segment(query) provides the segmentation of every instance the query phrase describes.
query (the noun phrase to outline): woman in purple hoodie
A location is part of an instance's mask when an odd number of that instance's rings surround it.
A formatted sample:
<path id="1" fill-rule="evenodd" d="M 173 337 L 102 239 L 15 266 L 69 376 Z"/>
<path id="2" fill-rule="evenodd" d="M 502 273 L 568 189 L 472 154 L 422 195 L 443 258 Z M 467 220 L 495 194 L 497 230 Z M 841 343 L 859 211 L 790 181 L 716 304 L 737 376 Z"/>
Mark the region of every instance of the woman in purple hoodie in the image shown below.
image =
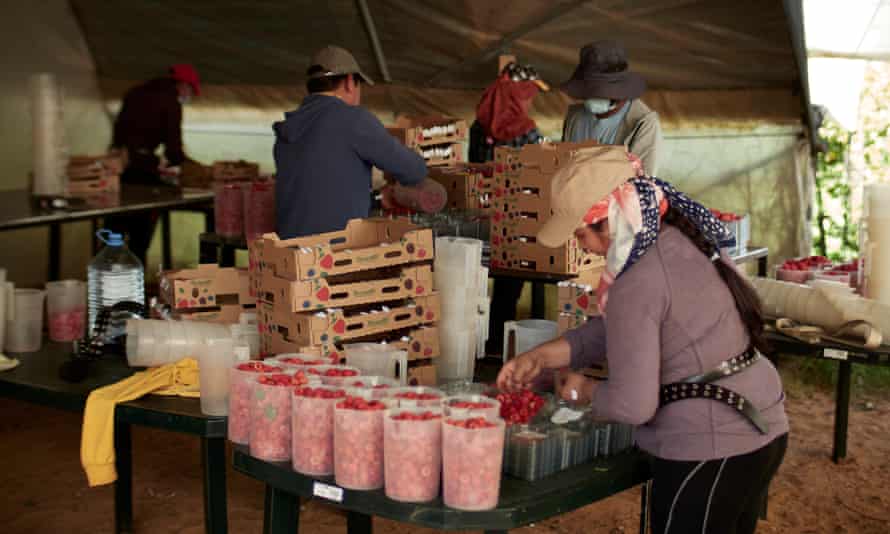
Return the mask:
<path id="1" fill-rule="evenodd" d="M 719 250 L 735 241 L 731 233 L 703 207 L 665 182 L 638 174 L 623 146 L 603 146 L 578 150 L 571 161 L 555 175 L 552 184 L 554 214 L 537 235 L 539 242 L 555 248 L 575 236 L 587 250 L 606 256 L 607 267 L 597 292 L 602 316 L 505 364 L 498 377 L 498 386 L 510 390 L 528 388 L 543 370 L 567 367 L 579 369 L 608 360 L 609 379 L 598 383 L 576 373 L 564 374 L 559 383 L 562 398 L 590 401 L 595 416 L 635 425 L 637 445 L 653 457 L 653 533 L 755 533 L 759 511 L 771 480 L 785 455 L 788 428 L 780 376 L 763 354 L 767 350 L 759 299 L 751 286 Z"/>

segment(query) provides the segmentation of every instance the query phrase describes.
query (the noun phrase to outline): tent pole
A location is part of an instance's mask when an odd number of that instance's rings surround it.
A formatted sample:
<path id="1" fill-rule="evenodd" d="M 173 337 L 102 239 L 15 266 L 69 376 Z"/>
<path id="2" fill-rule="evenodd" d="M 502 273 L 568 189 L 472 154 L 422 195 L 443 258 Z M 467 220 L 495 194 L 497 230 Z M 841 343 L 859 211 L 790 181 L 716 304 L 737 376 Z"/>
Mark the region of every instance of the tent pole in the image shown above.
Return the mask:
<path id="1" fill-rule="evenodd" d="M 464 58 L 459 62 L 439 71 L 428 80 L 425 85 L 430 88 L 448 74 L 455 71 L 459 71 L 469 66 L 481 63 L 492 59 L 506 49 L 515 41 L 546 24 L 590 2 L 592 0 L 575 0 L 558 6 L 537 19 L 526 23 L 513 32 L 503 37 L 498 41 L 490 45 L 474 56 Z"/>
<path id="2" fill-rule="evenodd" d="M 356 0 L 358 6 L 376 58 L 378 66 L 384 81 L 388 83 L 392 81 L 387 64 L 374 22 L 367 4 L 367 0 Z"/>

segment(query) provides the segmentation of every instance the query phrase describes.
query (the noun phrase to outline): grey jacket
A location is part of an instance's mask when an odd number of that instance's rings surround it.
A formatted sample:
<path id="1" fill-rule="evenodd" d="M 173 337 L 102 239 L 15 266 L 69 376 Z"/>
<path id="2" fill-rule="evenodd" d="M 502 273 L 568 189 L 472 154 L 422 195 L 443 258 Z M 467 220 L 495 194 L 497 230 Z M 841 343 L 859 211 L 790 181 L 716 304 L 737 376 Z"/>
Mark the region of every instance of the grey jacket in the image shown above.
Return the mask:
<path id="1" fill-rule="evenodd" d="M 662 154 L 663 138 L 658 113 L 652 110 L 640 100 L 636 99 L 631 102 L 629 110 L 618 131 L 617 136 L 628 149 L 642 160 L 646 173 L 651 176 L 658 176 L 660 158 Z M 571 115 L 584 111 L 583 102 L 569 106 L 563 128 L 563 137 L 565 137 L 565 127 Z"/>

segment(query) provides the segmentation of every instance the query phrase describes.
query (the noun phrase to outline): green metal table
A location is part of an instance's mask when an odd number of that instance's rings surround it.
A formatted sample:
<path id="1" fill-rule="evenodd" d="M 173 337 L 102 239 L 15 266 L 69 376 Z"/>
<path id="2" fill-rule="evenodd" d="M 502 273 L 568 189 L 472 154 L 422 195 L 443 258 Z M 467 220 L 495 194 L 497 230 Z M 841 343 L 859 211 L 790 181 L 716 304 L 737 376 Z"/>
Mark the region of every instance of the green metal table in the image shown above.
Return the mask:
<path id="1" fill-rule="evenodd" d="M 849 419 L 849 412 L 852 364 L 890 367 L 890 346 L 884 345 L 873 350 L 855 348 L 848 345 L 824 341 L 813 345 L 771 330 L 766 336 L 777 353 L 833 361 L 838 363 L 838 374 L 836 386 L 834 436 L 832 457 L 834 462 L 838 463 L 846 457 Z"/>
<path id="2" fill-rule="evenodd" d="M 266 484 L 264 534 L 292 534 L 298 531 L 299 515 L 299 498 L 316 498 L 347 511 L 347 531 L 351 534 L 371 534 L 373 516 L 441 530 L 480 530 L 490 533 L 504 532 L 574 510 L 639 485 L 643 485 L 640 532 L 646 532 L 650 470 L 648 457 L 639 451 L 633 450 L 578 466 L 535 482 L 528 482 L 508 477 L 503 478 L 499 506 L 491 511 L 465 512 L 445 507 L 441 500 L 420 504 L 402 503 L 388 499 L 382 490 L 370 491 L 355 491 L 339 488 L 331 477 L 313 478 L 294 472 L 289 463 L 271 463 L 251 457 L 246 447 L 237 446 L 233 449 L 235 470 Z"/>
<path id="3" fill-rule="evenodd" d="M 211 417 L 201 413 L 198 399 L 150 396 L 118 405 L 115 412 L 115 432 L 114 437 L 118 478 L 115 484 L 115 531 L 119 533 L 132 532 L 132 459 L 131 426 L 138 425 L 198 436 L 201 440 L 201 456 L 203 467 L 205 529 L 207 533 L 222 534 L 227 533 L 226 472 L 225 446 L 227 433 L 227 419 L 223 417 Z M 14 355 L 22 362 L 16 369 L 0 373 L 0 395 L 32 403 L 73 412 L 82 412 L 88 395 L 92 390 L 127 378 L 139 369 L 130 368 L 122 358 L 90 362 L 85 380 L 75 383 L 66 381 L 60 375 L 61 366 L 70 359 L 71 344 L 45 343 L 41 351 L 35 353 Z"/>

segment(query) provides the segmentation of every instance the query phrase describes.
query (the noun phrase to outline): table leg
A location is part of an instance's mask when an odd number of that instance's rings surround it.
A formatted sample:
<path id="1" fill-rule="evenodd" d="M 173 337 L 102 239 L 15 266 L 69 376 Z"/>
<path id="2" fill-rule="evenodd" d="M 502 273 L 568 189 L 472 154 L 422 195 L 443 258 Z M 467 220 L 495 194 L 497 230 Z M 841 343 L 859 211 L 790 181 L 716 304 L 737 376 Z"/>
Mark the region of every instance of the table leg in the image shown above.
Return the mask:
<path id="1" fill-rule="evenodd" d="M 297 497 L 267 484 L 265 494 L 264 519 L 263 534 L 297 534 L 299 530 L 299 501 Z"/>
<path id="2" fill-rule="evenodd" d="M 51 281 L 60 280 L 61 246 L 61 227 L 59 223 L 51 223 L 49 226 L 49 239 L 48 272 L 48 279 Z"/>
<path id="3" fill-rule="evenodd" d="M 546 316 L 545 289 L 545 284 L 541 282 L 531 282 L 532 292 L 531 317 L 537 319 L 544 319 Z"/>
<path id="4" fill-rule="evenodd" d="M 115 532 L 119 534 L 132 532 L 132 462 L 131 429 L 130 424 L 116 421 L 114 430 L 115 466 L 117 473 L 117 479 L 114 484 L 115 500 Z"/>
<path id="5" fill-rule="evenodd" d="M 219 263 L 220 267 L 235 267 L 235 258 L 236 248 L 233 246 L 224 244 L 220 246 L 220 256 Z"/>
<path id="6" fill-rule="evenodd" d="M 768 258 L 769 257 L 765 256 L 758 259 L 758 277 L 767 277 L 768 265 Z"/>
<path id="7" fill-rule="evenodd" d="M 227 534 L 226 470 L 225 438 L 201 438 L 203 471 L 205 530 L 206 534 Z"/>
<path id="8" fill-rule="evenodd" d="M 652 482 L 650 481 L 643 484 L 641 488 L 641 501 L 639 534 L 647 534 L 648 530 L 649 516 L 649 502 L 651 494 L 651 490 Z"/>
<path id="9" fill-rule="evenodd" d="M 839 366 L 836 390 L 835 424 L 834 433 L 834 440 L 833 461 L 837 463 L 846 457 L 847 449 L 847 441 L 850 395 L 852 363 L 848 361 L 840 361 Z"/>
<path id="10" fill-rule="evenodd" d="M 347 534 L 371 534 L 373 529 L 372 524 L 372 516 L 354 511 L 348 511 L 347 516 Z"/>
<path id="11" fill-rule="evenodd" d="M 219 264 L 219 246 L 214 243 L 201 240 L 199 243 L 199 264 Z"/>
<path id="12" fill-rule="evenodd" d="M 170 210 L 164 210 L 161 215 L 162 223 L 162 264 L 164 269 L 173 269 L 172 260 L 171 222 Z"/>
<path id="13" fill-rule="evenodd" d="M 99 242 L 96 236 L 98 230 L 100 229 L 98 220 L 94 217 L 91 221 L 91 233 L 90 237 L 92 257 L 99 253 Z"/>

